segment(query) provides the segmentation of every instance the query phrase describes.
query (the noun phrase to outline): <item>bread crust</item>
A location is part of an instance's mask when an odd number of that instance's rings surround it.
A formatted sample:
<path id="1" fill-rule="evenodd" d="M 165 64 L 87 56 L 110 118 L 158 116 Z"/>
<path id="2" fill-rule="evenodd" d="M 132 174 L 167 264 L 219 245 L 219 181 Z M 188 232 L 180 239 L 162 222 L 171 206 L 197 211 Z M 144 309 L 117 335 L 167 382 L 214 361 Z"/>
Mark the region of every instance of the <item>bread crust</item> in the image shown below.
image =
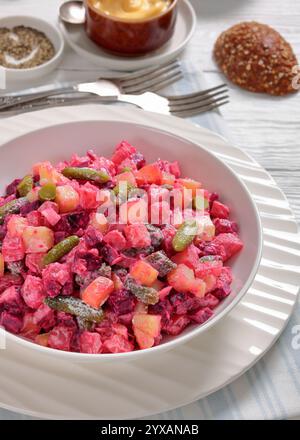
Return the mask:
<path id="1" fill-rule="evenodd" d="M 219 67 L 230 81 L 237 85 L 252 92 L 265 93 L 272 95 L 282 96 L 291 93 L 296 92 L 292 85 L 293 79 L 295 75 L 292 68 L 298 64 L 297 59 L 290 44 L 275 30 L 267 25 L 252 21 L 254 22 L 243 22 L 233 26 L 221 34 L 216 41 L 214 48 L 214 57 Z"/>

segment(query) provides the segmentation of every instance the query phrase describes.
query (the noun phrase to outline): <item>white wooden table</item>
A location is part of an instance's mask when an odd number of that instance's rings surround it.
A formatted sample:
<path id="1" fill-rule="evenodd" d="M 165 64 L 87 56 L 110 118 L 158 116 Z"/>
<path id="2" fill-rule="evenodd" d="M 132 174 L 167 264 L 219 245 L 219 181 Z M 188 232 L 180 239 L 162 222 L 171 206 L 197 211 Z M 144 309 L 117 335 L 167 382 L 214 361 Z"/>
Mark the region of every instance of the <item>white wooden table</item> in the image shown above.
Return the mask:
<path id="1" fill-rule="evenodd" d="M 263 165 L 274 177 L 288 197 L 299 221 L 300 218 L 300 93 L 287 98 L 273 98 L 265 96 L 252 94 L 231 86 L 231 104 L 224 107 L 222 111 L 231 131 L 231 137 L 235 143 L 247 151 Z M 246 20 L 256 20 L 272 25 L 285 36 L 292 45 L 300 62 L 300 1 L 294 0 L 191 0 L 197 12 L 198 22 L 197 32 L 184 55 L 184 59 L 193 60 L 193 69 L 195 74 L 202 69 L 205 73 L 208 81 L 214 84 L 224 80 L 218 71 L 211 57 L 213 44 L 220 32 L 235 23 Z M 0 0 L 0 17 L 9 14 L 35 14 L 47 19 L 55 20 L 56 13 L 58 6 L 64 0 Z M 97 68 L 79 59 L 69 47 L 63 62 L 55 74 L 56 79 L 89 79 L 97 76 Z M 48 78 L 44 78 L 44 83 L 53 80 L 53 75 Z"/>

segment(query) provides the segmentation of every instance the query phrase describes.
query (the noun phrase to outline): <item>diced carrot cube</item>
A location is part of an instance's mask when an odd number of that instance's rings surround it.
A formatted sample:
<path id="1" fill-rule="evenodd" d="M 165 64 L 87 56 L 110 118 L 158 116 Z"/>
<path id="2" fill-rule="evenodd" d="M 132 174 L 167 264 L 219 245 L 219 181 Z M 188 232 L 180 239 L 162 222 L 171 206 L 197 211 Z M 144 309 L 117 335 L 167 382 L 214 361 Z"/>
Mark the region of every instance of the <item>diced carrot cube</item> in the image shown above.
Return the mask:
<path id="1" fill-rule="evenodd" d="M 155 163 L 153 164 L 146 165 L 139 170 L 136 174 L 136 178 L 137 182 L 139 185 L 150 184 L 156 184 L 160 185 L 161 184 L 162 176 L 162 172 L 158 165 L 158 164 Z"/>
<path id="2" fill-rule="evenodd" d="M 136 281 L 145 286 L 151 286 L 156 280 L 158 276 L 158 271 L 151 266 L 150 264 L 145 261 L 141 260 L 139 260 L 131 267 L 130 274 Z"/>
<path id="3" fill-rule="evenodd" d="M 87 286 L 82 295 L 82 300 L 87 304 L 97 309 L 102 306 L 114 289 L 114 285 L 113 281 L 108 278 L 100 276 Z"/>
<path id="4" fill-rule="evenodd" d="M 0 276 L 1 278 L 4 274 L 4 270 L 5 268 L 4 263 L 4 259 L 2 254 L 0 252 Z"/>

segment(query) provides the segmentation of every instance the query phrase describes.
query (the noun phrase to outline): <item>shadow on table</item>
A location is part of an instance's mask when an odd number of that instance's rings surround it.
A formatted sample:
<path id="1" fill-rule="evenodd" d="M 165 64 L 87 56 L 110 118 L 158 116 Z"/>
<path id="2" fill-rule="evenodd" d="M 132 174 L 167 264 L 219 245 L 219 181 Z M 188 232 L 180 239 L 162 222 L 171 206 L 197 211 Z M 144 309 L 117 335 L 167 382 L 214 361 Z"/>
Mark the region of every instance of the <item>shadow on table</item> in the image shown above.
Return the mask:
<path id="1" fill-rule="evenodd" d="M 197 14 L 202 17 L 206 17 L 219 16 L 230 11 L 237 10 L 243 7 L 244 3 L 248 3 L 248 0 L 194 0 L 190 0 Z"/>

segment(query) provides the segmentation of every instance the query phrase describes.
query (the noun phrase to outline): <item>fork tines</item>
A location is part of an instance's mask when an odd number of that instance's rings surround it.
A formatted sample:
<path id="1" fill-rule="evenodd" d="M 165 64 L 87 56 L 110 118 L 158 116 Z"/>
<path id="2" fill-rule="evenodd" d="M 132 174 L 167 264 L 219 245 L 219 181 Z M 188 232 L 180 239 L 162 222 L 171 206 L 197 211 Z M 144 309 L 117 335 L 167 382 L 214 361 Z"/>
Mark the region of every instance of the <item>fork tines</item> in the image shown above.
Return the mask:
<path id="1" fill-rule="evenodd" d="M 168 96 L 169 108 L 171 113 L 177 116 L 184 117 L 191 116 L 211 110 L 212 110 L 228 103 L 229 101 L 228 89 L 226 84 L 221 84 L 221 85 L 202 91 L 185 95 L 177 96 Z"/>
<path id="2" fill-rule="evenodd" d="M 164 64 L 160 66 L 141 70 L 124 78 L 124 76 L 119 82 L 124 93 L 129 94 L 138 94 L 144 92 L 145 90 L 153 92 L 157 91 L 164 87 L 165 87 L 182 78 L 183 75 L 180 62 L 176 60 L 169 63 Z"/>

